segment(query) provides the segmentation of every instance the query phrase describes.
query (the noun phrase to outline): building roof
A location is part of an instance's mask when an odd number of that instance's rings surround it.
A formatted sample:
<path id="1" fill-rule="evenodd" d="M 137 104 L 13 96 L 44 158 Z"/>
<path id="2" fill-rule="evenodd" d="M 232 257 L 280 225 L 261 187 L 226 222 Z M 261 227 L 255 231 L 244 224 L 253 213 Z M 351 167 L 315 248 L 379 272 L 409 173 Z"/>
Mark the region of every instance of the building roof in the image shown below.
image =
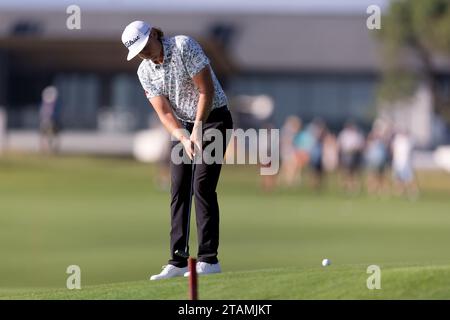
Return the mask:
<path id="1" fill-rule="evenodd" d="M 19 22 L 34 23 L 41 32 L 34 39 L 65 39 L 65 43 L 73 41 L 104 42 L 117 43 L 116 54 L 122 50 L 125 57 L 126 51 L 120 41 L 121 32 L 128 23 L 134 20 L 145 20 L 156 26 L 161 27 L 167 35 L 186 34 L 198 39 L 208 38 L 213 26 L 221 25 L 231 27 L 234 31 L 227 51 L 234 62 L 241 70 L 276 71 L 312 71 L 377 72 L 381 67 L 380 48 L 373 30 L 367 30 L 365 11 L 361 15 L 301 14 L 275 14 L 261 13 L 257 14 L 224 12 L 220 13 L 175 13 L 109 12 L 81 11 L 81 30 L 69 30 L 66 26 L 66 21 L 69 15 L 64 11 L 58 12 L 54 11 L 29 11 L 12 12 L 2 11 L 0 15 L 0 42 L 2 47 L 9 46 L 11 31 Z M 441 57 L 435 61 L 438 68 L 450 72 L 450 61 Z"/>

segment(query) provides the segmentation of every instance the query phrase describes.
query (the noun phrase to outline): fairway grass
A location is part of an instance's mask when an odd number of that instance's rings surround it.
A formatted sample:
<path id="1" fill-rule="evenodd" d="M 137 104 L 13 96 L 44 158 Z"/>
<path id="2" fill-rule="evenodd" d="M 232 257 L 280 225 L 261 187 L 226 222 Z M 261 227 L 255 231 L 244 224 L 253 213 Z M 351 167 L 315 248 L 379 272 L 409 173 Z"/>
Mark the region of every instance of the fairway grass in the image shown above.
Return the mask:
<path id="1" fill-rule="evenodd" d="M 296 268 L 270 269 L 241 272 L 229 272 L 215 275 L 201 276 L 199 280 L 199 298 L 207 300 L 225 300 L 229 299 L 238 300 L 251 300 L 255 299 L 270 300 L 285 299 L 289 300 L 308 299 L 450 299 L 450 266 L 422 267 L 424 266 L 392 267 L 381 268 L 381 289 L 369 290 L 366 285 L 367 278 L 371 275 L 366 273 L 366 266 L 335 266 L 311 268 Z M 184 278 L 175 278 L 158 281 L 142 281 L 110 284 L 106 285 L 90 286 L 77 290 L 60 289 L 56 290 L 44 290 L 19 294 L 0 295 L 0 299 L 132 299 L 171 300 L 186 300 L 188 279 Z"/>
<path id="2" fill-rule="evenodd" d="M 258 168 L 253 166 L 224 166 L 218 190 L 221 213 L 221 237 L 219 257 L 224 274 L 201 279 L 200 299 L 213 299 L 394 298 L 448 298 L 450 255 L 450 176 L 443 172 L 418 172 L 421 196 L 414 201 L 392 196 L 377 197 L 365 194 L 349 196 L 340 190 L 334 180 L 320 193 L 303 187 L 281 188 L 269 194 L 260 190 Z M 157 167 L 125 159 L 77 157 L 52 157 L 21 155 L 0 156 L 0 297 L 22 296 L 28 298 L 90 298 L 185 299 L 187 291 L 185 278 L 156 283 L 144 281 L 152 274 L 158 273 L 169 258 L 169 191 L 157 189 L 154 183 Z M 379 265 L 382 269 L 382 290 L 369 291 L 365 286 L 367 277 L 366 270 L 369 265 Z M 81 291 L 66 291 L 67 269 L 71 264 L 81 267 Z M 197 254 L 195 220 L 193 216 L 191 228 L 191 255 Z M 331 259 L 332 265 L 327 268 L 320 267 L 323 258 Z"/>

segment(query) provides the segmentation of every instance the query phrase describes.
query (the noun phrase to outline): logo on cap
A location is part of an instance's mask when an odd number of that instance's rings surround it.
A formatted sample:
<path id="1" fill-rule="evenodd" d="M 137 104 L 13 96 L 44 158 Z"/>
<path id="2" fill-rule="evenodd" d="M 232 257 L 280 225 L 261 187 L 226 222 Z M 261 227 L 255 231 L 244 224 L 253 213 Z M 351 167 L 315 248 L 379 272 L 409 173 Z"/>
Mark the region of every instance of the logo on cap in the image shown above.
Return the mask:
<path id="1" fill-rule="evenodd" d="M 139 35 L 137 36 L 131 40 L 125 42 L 125 46 L 128 48 L 132 45 L 137 41 L 140 39 Z"/>

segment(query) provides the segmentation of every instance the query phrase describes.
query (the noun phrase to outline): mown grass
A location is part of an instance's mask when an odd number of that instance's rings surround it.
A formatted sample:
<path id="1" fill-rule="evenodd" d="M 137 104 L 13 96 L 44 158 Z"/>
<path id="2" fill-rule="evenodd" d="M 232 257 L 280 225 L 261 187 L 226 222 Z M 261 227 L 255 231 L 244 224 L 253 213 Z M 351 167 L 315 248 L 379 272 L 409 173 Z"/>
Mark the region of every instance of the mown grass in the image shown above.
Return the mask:
<path id="1" fill-rule="evenodd" d="M 397 277 L 417 286 L 413 297 L 430 297 L 435 294 L 431 287 L 440 282 L 434 279 L 446 274 L 450 259 L 450 203 L 448 199 L 450 184 L 449 174 L 439 172 L 422 172 L 418 174 L 422 195 L 415 201 L 389 196 L 376 197 L 371 195 L 349 196 L 332 186 L 319 193 L 305 188 L 280 189 L 268 194 L 260 190 L 256 167 L 225 166 L 218 191 L 221 205 L 221 238 L 219 257 L 225 274 L 203 280 L 205 298 L 234 298 L 236 293 L 209 287 L 215 280 L 239 286 L 248 274 L 255 284 L 264 277 L 285 283 L 307 284 L 304 292 L 301 288 L 284 291 L 273 283 L 240 293 L 236 298 L 288 298 L 328 297 L 325 289 L 342 273 L 344 287 L 348 285 L 355 265 L 361 266 L 358 283 L 364 290 L 353 297 L 370 297 L 374 294 L 365 288 L 365 269 L 369 264 L 406 266 L 417 265 L 419 269 L 408 269 L 405 280 L 395 269 L 383 271 L 383 277 Z M 158 272 L 168 259 L 169 213 L 169 193 L 154 186 L 154 179 L 157 168 L 127 159 L 9 155 L 0 159 L 0 296 L 6 297 L 44 290 L 61 290 L 64 297 L 67 266 L 75 264 L 82 268 L 82 287 L 95 287 L 85 291 L 88 297 L 96 297 L 96 285 L 131 287 L 124 297 L 148 298 L 185 297 L 185 283 L 182 278 L 169 283 L 148 284 L 149 275 Z M 338 289 L 333 284 L 330 297 L 352 297 L 355 287 Z M 196 253 L 195 224 L 192 223 L 191 253 Z M 332 260 L 332 268 L 324 269 L 319 265 L 324 256 Z M 408 297 L 407 292 L 399 289 L 385 297 Z M 318 278 L 313 287 L 313 274 L 325 276 L 329 273 L 335 275 L 330 278 Z M 444 288 L 436 287 L 436 296 L 445 297 Z M 106 289 L 99 297 L 109 297 Z M 158 286 L 168 287 L 158 291 Z M 284 278 L 285 273 L 292 278 Z"/>

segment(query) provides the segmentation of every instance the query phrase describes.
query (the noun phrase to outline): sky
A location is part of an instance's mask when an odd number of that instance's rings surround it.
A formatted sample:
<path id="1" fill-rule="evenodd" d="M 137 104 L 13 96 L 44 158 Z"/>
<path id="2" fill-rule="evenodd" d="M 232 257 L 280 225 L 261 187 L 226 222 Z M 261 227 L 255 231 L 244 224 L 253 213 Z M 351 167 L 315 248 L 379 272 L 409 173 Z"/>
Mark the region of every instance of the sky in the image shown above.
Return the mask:
<path id="1" fill-rule="evenodd" d="M 24 10 L 43 9 L 61 9 L 73 4 L 79 5 L 82 9 L 93 10 L 111 11 L 124 10 L 153 9 L 157 11 L 217 11 L 222 10 L 260 12 L 341 12 L 345 13 L 352 12 L 365 12 L 368 5 L 378 5 L 383 9 L 389 2 L 389 0 L 224 0 L 115 0 L 8 0 L 2 0 L 0 3 L 0 9 Z"/>

